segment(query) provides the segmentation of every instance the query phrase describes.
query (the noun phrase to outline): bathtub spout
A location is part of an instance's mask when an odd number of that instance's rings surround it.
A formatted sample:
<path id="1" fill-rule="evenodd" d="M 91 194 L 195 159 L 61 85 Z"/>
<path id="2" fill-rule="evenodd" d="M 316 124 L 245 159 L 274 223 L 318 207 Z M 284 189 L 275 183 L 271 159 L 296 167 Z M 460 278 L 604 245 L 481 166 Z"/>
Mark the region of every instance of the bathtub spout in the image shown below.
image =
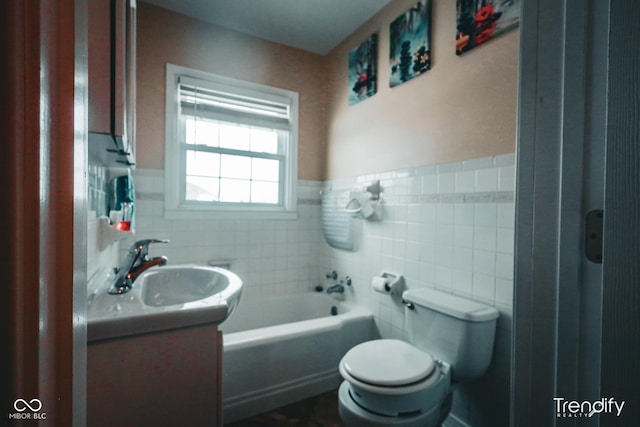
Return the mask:
<path id="1" fill-rule="evenodd" d="M 327 291 L 328 294 L 335 293 L 343 293 L 344 291 L 344 286 L 341 284 L 337 284 L 328 288 Z"/>

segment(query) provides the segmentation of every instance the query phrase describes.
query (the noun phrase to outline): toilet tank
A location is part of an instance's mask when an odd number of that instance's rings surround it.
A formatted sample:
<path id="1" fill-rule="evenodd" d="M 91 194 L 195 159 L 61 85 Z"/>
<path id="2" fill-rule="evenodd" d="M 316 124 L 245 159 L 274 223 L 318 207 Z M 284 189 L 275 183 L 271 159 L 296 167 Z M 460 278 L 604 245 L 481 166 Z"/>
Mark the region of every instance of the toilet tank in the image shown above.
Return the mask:
<path id="1" fill-rule="evenodd" d="M 451 365 L 452 380 L 456 382 L 469 381 L 482 375 L 488 367 L 492 357 L 498 311 L 493 307 L 464 298 L 428 288 L 405 290 L 402 299 L 406 302 L 405 315 L 405 331 L 407 341 L 436 358 Z"/>

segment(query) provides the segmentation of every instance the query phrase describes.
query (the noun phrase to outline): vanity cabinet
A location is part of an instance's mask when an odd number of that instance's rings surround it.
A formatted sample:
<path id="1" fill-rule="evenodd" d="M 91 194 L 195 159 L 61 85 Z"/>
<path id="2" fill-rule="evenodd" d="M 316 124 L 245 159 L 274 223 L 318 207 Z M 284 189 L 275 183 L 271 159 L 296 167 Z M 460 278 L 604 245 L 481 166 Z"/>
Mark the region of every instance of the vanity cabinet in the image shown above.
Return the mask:
<path id="1" fill-rule="evenodd" d="M 132 166 L 135 162 L 135 130 L 136 18 L 136 0 L 93 0 L 88 2 L 88 98 L 89 104 L 88 119 L 90 152 L 96 155 L 106 166 Z"/>
<path id="2" fill-rule="evenodd" d="M 222 335 L 215 324 L 200 325 L 136 335 L 97 340 L 91 340 L 91 322 L 89 322 L 89 334 L 87 350 L 87 427 L 135 426 L 198 426 L 223 427 L 222 384 Z"/>

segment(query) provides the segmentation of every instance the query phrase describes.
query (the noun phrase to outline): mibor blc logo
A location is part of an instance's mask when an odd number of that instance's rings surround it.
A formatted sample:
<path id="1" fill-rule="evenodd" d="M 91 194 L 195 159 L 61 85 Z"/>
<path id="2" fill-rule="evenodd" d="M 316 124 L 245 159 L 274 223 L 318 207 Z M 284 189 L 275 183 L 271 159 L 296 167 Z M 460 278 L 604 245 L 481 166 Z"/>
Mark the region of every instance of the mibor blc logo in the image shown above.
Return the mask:
<path id="1" fill-rule="evenodd" d="M 604 398 L 594 401 L 582 401 L 568 400 L 561 397 L 555 397 L 553 399 L 555 403 L 555 410 L 557 418 L 564 418 L 591 417 L 597 414 L 614 414 L 619 417 L 625 404 L 625 401 L 618 402 L 613 397 L 609 398 Z"/>
<path id="2" fill-rule="evenodd" d="M 8 418 L 11 420 L 26 420 L 24 419 L 42 420 L 46 419 L 46 412 L 41 412 L 42 407 L 42 403 L 39 399 L 35 398 L 28 400 L 21 398 L 19 398 L 14 401 L 13 407 L 16 412 L 12 413 L 9 413 Z"/>

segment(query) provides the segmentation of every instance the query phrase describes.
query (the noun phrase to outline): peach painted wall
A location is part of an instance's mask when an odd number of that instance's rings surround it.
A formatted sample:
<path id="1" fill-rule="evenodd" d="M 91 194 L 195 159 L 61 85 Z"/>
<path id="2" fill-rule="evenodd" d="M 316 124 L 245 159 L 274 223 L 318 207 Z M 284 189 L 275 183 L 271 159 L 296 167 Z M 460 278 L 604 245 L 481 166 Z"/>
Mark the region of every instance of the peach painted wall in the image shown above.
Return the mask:
<path id="1" fill-rule="evenodd" d="M 165 97 L 165 82 L 166 64 L 171 63 L 213 73 L 299 92 L 299 179 L 318 180 L 324 177 L 326 155 L 325 151 L 326 129 L 324 78 L 324 57 L 314 54 L 272 43 L 186 17 L 161 8 L 140 2 L 138 6 L 137 51 L 137 160 L 137 168 L 164 169 Z"/>
<path id="2" fill-rule="evenodd" d="M 327 126 L 327 170 L 325 178 L 331 179 L 425 165 L 458 161 L 513 152 L 515 144 L 519 30 L 515 29 L 459 57 L 455 55 L 456 2 L 452 0 L 432 0 L 432 26 L 431 37 L 432 69 L 425 74 L 393 88 L 389 88 L 389 24 L 413 5 L 417 0 L 394 0 L 328 55 Z M 348 104 L 348 52 L 376 31 L 379 35 L 378 75 L 378 94 L 351 107 Z"/>

